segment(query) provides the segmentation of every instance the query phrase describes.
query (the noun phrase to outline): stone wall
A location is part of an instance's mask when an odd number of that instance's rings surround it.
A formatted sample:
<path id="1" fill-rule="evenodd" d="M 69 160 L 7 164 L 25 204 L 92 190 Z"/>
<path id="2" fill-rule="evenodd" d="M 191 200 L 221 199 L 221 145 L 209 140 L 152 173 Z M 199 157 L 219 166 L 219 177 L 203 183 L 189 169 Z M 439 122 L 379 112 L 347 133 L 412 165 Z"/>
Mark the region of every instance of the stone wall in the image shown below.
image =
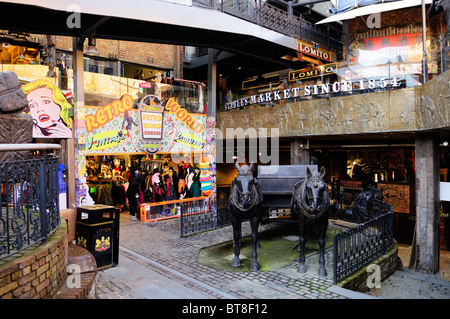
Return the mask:
<path id="1" fill-rule="evenodd" d="M 67 277 L 67 236 L 66 227 L 63 222 L 58 229 L 44 245 L 36 245 L 18 254 L 11 256 L 0 261 L 0 299 L 43 299 L 51 298 L 55 294 Z"/>
<path id="2" fill-rule="evenodd" d="M 279 129 L 279 137 L 331 135 L 350 134 L 417 131 L 450 126 L 450 71 L 447 72 L 433 79 L 422 86 L 379 92 L 338 97 L 308 100 L 271 106 L 252 105 L 230 111 L 218 113 L 217 127 L 222 131 L 226 138 L 226 128 L 242 128 L 250 132 L 249 137 L 258 137 L 258 128 L 267 128 L 269 137 L 271 133 L 270 129 Z"/>

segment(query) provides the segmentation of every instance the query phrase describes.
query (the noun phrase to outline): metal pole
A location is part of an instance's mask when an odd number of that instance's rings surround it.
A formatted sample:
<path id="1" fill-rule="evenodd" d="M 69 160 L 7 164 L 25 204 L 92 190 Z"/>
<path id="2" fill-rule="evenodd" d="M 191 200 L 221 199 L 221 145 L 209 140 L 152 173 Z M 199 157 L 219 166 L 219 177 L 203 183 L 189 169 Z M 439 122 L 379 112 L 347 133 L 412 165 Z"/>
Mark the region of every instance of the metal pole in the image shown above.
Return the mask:
<path id="1" fill-rule="evenodd" d="M 423 78 L 422 82 L 423 84 L 427 82 L 428 78 L 428 65 L 427 61 L 426 42 L 426 21 L 425 4 L 425 0 L 421 0 L 422 10 L 422 29 L 423 45 L 423 49 L 422 70 L 422 74 Z"/>
<path id="2" fill-rule="evenodd" d="M 46 162 L 44 158 L 42 158 L 39 162 L 39 205 L 41 224 L 41 236 L 46 243 L 47 239 L 47 227 L 48 227 L 47 223 L 46 202 L 47 202 L 46 193 L 47 193 L 46 184 L 47 177 L 45 174 L 45 168 Z"/>

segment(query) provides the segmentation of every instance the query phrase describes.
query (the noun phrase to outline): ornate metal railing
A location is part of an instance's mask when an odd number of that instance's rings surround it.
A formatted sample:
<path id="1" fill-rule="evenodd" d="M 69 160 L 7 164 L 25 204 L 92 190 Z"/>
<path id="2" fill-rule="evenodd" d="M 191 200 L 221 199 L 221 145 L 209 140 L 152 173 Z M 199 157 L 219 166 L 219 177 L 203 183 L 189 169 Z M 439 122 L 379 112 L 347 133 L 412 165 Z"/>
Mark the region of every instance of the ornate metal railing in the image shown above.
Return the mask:
<path id="1" fill-rule="evenodd" d="M 0 197 L 1 204 L 0 219 L 0 259 L 10 256 L 40 242 L 45 242 L 49 236 L 55 232 L 60 225 L 59 200 L 58 158 L 54 155 L 45 155 L 23 160 L 0 163 L 0 184 L 1 188 Z M 20 145 L 0 144 L 0 152 L 13 151 L 19 150 L 23 151 L 60 149 L 60 145 L 46 144 L 24 144 Z"/>
<path id="2" fill-rule="evenodd" d="M 216 206 L 215 201 L 210 198 L 207 198 L 200 200 L 181 203 L 181 211 L 180 220 L 181 236 L 184 236 L 201 232 L 206 231 L 230 224 L 231 222 L 229 218 L 227 208 L 222 205 Z"/>
<path id="3" fill-rule="evenodd" d="M 296 38 L 306 40 L 313 41 L 325 47 L 334 52 L 342 52 L 343 45 L 342 42 L 342 31 L 326 25 L 316 25 L 300 17 L 288 14 L 286 10 L 280 9 L 261 0 L 193 0 L 192 4 L 196 6 L 212 8 L 262 26 L 274 31 Z"/>
<path id="4" fill-rule="evenodd" d="M 386 252 L 393 245 L 393 212 L 391 211 L 359 225 L 346 231 L 334 235 L 333 244 L 334 283 L 341 281 L 360 269 Z"/>

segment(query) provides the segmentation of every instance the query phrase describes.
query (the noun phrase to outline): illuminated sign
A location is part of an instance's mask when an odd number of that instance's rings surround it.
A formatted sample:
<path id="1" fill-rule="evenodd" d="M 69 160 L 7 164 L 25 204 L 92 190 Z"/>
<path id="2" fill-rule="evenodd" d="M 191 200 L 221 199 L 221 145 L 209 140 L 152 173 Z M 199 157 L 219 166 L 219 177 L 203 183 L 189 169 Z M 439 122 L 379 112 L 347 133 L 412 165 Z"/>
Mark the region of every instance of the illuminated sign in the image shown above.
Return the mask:
<path id="1" fill-rule="evenodd" d="M 336 72 L 336 63 L 332 63 L 332 64 L 323 65 L 319 67 L 316 67 L 313 69 L 306 68 L 299 70 L 289 72 L 289 81 L 292 81 L 303 80 L 323 75 L 327 75 L 332 74 Z"/>
<path id="2" fill-rule="evenodd" d="M 273 75 L 264 77 L 259 77 L 256 79 L 246 81 L 242 82 L 242 89 L 245 90 L 252 89 L 269 86 L 270 85 L 279 85 L 280 83 L 280 77 L 277 73 L 277 75 Z"/>
<path id="3" fill-rule="evenodd" d="M 313 43 L 313 44 L 309 43 L 299 40 L 297 40 L 297 50 L 299 53 L 304 54 L 330 62 L 331 62 L 331 52 L 327 50 L 318 47 L 317 44 Z"/>
<path id="4" fill-rule="evenodd" d="M 360 90 L 371 90 L 379 88 L 383 89 L 389 87 L 399 87 L 400 84 L 395 76 L 392 80 L 384 79 L 386 78 L 374 79 L 369 79 L 368 81 L 362 80 L 355 82 L 344 80 L 340 82 L 318 84 L 314 85 L 307 85 L 303 88 L 297 87 L 290 89 L 278 90 L 276 91 L 263 93 L 239 99 L 225 105 L 225 110 L 227 111 L 249 105 L 282 100 L 292 98 L 297 98 L 320 95 L 323 94 L 336 94 L 342 92 L 352 92 L 354 85 L 358 85 Z"/>

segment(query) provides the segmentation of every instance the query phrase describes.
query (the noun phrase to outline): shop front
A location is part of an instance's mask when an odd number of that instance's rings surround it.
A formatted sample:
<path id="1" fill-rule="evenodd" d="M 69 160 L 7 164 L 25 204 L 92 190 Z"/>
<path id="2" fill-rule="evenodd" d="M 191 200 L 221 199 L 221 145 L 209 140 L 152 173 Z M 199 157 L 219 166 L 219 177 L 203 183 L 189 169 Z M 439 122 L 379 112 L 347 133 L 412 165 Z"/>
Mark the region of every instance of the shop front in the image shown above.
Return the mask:
<path id="1" fill-rule="evenodd" d="M 86 175 L 85 182 L 80 185 L 77 200 L 78 206 L 97 204 L 112 205 L 130 211 L 130 218 L 147 222 L 179 217 L 181 205 L 194 201 L 208 201 L 213 192 L 211 173 L 213 156 L 212 149 L 207 143 L 208 135 L 206 114 L 190 113 L 178 103 L 179 99 L 176 95 L 160 100 L 154 91 L 141 87 L 136 90 L 141 98 L 135 99 L 131 94 L 125 94 L 102 106 L 85 106 L 84 120 L 85 126 L 85 136 L 77 136 L 84 139 L 85 150 L 84 156 L 86 170 L 81 176 Z M 165 84 L 164 89 L 174 91 L 174 87 Z"/>

